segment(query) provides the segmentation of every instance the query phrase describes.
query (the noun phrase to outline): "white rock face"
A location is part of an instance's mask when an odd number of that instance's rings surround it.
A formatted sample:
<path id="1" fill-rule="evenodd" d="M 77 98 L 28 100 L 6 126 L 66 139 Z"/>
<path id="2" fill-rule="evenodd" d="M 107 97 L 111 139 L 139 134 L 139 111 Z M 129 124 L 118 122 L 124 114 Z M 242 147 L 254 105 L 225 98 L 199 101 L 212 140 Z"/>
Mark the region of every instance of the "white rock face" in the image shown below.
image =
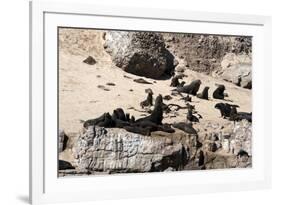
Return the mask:
<path id="1" fill-rule="evenodd" d="M 250 56 L 245 54 L 243 54 L 237 55 L 233 53 L 229 53 L 224 56 L 224 57 L 221 63 L 222 72 L 221 76 L 224 80 L 232 82 L 244 88 L 251 88 L 252 84 L 252 78 L 251 74 L 252 66 L 252 60 Z"/>

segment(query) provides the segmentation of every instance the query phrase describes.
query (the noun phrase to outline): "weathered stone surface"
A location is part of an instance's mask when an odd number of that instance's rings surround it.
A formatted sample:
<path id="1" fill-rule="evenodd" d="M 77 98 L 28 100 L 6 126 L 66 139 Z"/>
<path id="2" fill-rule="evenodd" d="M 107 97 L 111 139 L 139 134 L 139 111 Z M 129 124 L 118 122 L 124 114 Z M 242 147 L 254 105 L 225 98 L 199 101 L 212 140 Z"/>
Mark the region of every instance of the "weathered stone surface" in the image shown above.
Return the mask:
<path id="1" fill-rule="evenodd" d="M 223 127 L 212 123 L 207 125 L 210 135 L 205 137 L 201 135 L 191 135 L 178 130 L 172 134 L 163 133 L 158 135 L 155 131 L 152 136 L 145 136 L 128 132 L 122 129 L 112 128 L 104 128 L 91 126 L 83 133 L 79 136 L 74 149 L 74 154 L 75 162 L 73 165 L 77 168 L 77 172 L 100 173 L 144 172 L 182 170 L 207 169 L 219 169 L 226 168 L 247 167 L 251 167 L 251 151 L 252 125 L 247 120 L 239 122 L 226 124 Z M 238 157 L 237 154 L 241 149 L 249 153 L 249 157 Z"/>
<path id="2" fill-rule="evenodd" d="M 241 55 L 237 55 L 233 53 L 229 53 L 224 56 L 224 57 L 221 63 L 222 71 L 221 77 L 225 80 L 233 83 L 244 88 L 248 88 L 251 89 L 252 85 L 252 78 L 251 74 L 252 66 L 252 61 L 250 56 L 248 55 L 243 54 Z"/>
<path id="3" fill-rule="evenodd" d="M 252 155 L 252 124 L 245 120 L 244 120 L 240 122 L 236 122 L 235 126 L 234 127 L 231 139 L 230 138 L 231 152 L 236 155 L 241 149 L 245 151 L 250 155 Z"/>
<path id="4" fill-rule="evenodd" d="M 172 143 L 164 137 L 152 137 L 131 133 L 121 129 L 107 129 L 98 127 L 90 126 L 85 133 L 78 138 L 77 145 L 75 149 L 75 153 L 76 163 L 79 170 L 99 171 L 103 172 L 107 171 L 116 172 L 140 172 L 159 171 L 163 171 L 170 167 L 177 169 L 181 166 L 183 166 L 187 159 L 187 154 L 185 149 L 181 143 Z"/>
<path id="5" fill-rule="evenodd" d="M 114 31 L 107 31 L 105 38 L 105 42 L 104 46 L 106 51 L 110 54 L 112 60 L 116 66 L 121 68 L 127 72 L 135 74 L 141 76 L 157 79 L 162 77 L 166 74 L 169 75 L 174 68 L 174 57 L 165 47 L 165 43 L 163 38 L 161 34 L 150 32 L 136 32 Z"/>
<path id="6" fill-rule="evenodd" d="M 220 64 L 223 58 L 227 53 L 241 54 L 250 54 L 252 51 L 252 41 L 251 37 L 246 37 L 222 36 L 214 35 L 192 34 L 183 34 L 179 33 L 175 34 L 165 33 L 163 35 L 169 51 L 175 56 L 181 59 L 181 68 L 190 69 L 199 72 L 201 72 L 212 75 L 214 73 L 222 69 Z"/>

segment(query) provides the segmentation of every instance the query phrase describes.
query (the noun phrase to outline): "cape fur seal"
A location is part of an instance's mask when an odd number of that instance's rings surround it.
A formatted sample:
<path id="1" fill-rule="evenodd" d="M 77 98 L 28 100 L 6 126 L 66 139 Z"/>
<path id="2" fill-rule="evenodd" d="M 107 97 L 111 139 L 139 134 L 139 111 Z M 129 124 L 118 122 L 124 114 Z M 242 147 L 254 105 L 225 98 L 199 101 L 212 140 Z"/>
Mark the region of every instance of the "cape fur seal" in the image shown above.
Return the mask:
<path id="1" fill-rule="evenodd" d="M 213 98 L 216 99 L 224 99 L 225 95 L 224 96 L 225 86 L 221 84 L 217 84 L 217 87 L 213 93 Z"/>
<path id="2" fill-rule="evenodd" d="M 175 123 L 172 125 L 173 127 L 181 130 L 189 134 L 197 135 L 198 134 L 197 132 L 193 127 L 192 123 L 178 122 L 180 123 Z"/>
<path id="3" fill-rule="evenodd" d="M 171 79 L 171 82 L 170 87 L 176 87 L 180 86 L 179 78 L 180 79 L 181 79 L 185 76 L 182 74 L 178 74 L 180 75 L 177 75 Z"/>
<path id="4" fill-rule="evenodd" d="M 210 87 L 206 86 L 201 93 L 197 94 L 197 96 L 198 98 L 208 100 L 208 92 L 209 88 Z"/>
<path id="5" fill-rule="evenodd" d="M 195 111 L 195 106 L 191 105 L 188 103 L 187 106 L 188 111 L 187 114 L 186 118 L 188 122 L 199 122 L 199 118 L 202 118 L 202 116 Z M 198 117 L 194 115 L 195 114 L 199 115 L 198 116 Z"/>
<path id="6" fill-rule="evenodd" d="M 232 108 L 240 107 L 238 105 L 234 105 L 226 103 L 217 103 L 215 106 L 215 108 L 220 110 L 221 116 L 222 117 L 227 118 L 225 117 L 230 117 L 231 112 L 233 112 L 233 109 Z"/>
<path id="7" fill-rule="evenodd" d="M 215 106 L 216 109 L 219 109 L 222 117 L 227 118 L 232 121 L 240 121 L 244 119 L 250 122 L 252 122 L 252 113 L 242 112 L 237 112 L 237 107 L 239 107 L 238 105 L 234 105 L 226 103 L 217 103 Z"/>
<path id="8" fill-rule="evenodd" d="M 162 95 L 158 95 L 155 101 L 155 104 L 154 109 L 150 115 L 146 117 L 138 119 L 138 120 L 135 121 L 138 122 L 147 120 L 155 123 L 159 125 L 163 124 L 162 123 L 163 117 L 163 106 L 162 108 L 163 100 Z"/>
<path id="9" fill-rule="evenodd" d="M 175 90 L 181 93 L 185 93 L 193 95 L 196 95 L 199 89 L 201 84 L 201 80 L 196 80 L 192 81 L 189 85 L 186 85 L 182 87 L 177 87 Z"/>
<path id="10" fill-rule="evenodd" d="M 153 93 L 151 89 L 146 89 L 145 92 L 146 93 L 148 94 L 146 100 L 142 101 L 140 104 L 140 105 L 143 109 L 145 107 L 152 106 L 153 104 Z"/>

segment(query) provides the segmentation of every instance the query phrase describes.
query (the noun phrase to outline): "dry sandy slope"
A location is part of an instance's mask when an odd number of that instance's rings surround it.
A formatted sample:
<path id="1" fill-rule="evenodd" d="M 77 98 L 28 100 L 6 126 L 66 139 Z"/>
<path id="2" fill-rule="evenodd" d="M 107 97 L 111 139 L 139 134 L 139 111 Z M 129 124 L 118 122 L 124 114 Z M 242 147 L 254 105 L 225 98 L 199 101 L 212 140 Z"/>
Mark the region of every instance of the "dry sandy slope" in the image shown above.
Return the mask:
<path id="1" fill-rule="evenodd" d="M 158 94 L 166 95 L 171 94 L 170 80 L 157 80 L 152 85 L 138 84 L 132 80 L 140 77 L 125 72 L 113 65 L 109 56 L 103 49 L 102 45 L 103 41 L 101 32 L 90 30 L 92 37 L 90 42 L 92 46 L 84 50 L 78 47 L 76 52 L 73 51 L 75 43 L 71 44 L 65 44 L 70 41 L 64 41 L 67 35 L 61 35 L 60 39 L 63 43 L 59 53 L 59 125 L 66 133 L 78 133 L 82 126 L 79 120 L 85 120 L 98 117 L 105 112 L 112 112 L 115 108 L 122 107 L 127 112 L 134 115 L 138 119 L 143 113 L 127 109 L 131 107 L 141 110 L 139 103 L 146 98 L 145 89 L 150 88 L 153 90 L 155 98 Z M 252 97 L 251 90 L 243 89 L 232 84 L 203 74 L 190 71 L 185 72 L 189 76 L 183 80 L 189 83 L 195 79 L 200 79 L 202 82 L 199 92 L 206 86 L 210 87 L 209 93 L 210 97 L 215 88 L 215 83 L 223 83 L 226 87 L 226 91 L 229 95 L 229 99 L 240 106 L 239 111 L 251 112 L 251 101 Z M 228 122 L 221 118 L 218 110 L 213 108 L 215 104 L 223 101 L 210 98 L 210 101 L 203 100 L 193 97 L 193 104 L 198 112 L 204 117 L 200 124 L 211 121 L 223 123 Z M 186 114 L 186 110 L 180 110 L 178 118 L 165 117 L 164 122 L 184 121 Z M 94 65 L 88 65 L 82 62 L 88 55 L 93 55 L 98 62 Z M 84 36 L 84 42 L 79 44 L 86 44 L 89 40 L 84 33 L 85 31 L 78 32 L 74 31 L 75 35 L 79 38 Z M 173 99 L 164 103 L 175 103 L 184 106 L 184 102 L 179 100 L 181 97 L 173 97 Z M 99 85 L 104 85 L 111 90 L 105 91 L 97 87 Z M 115 83 L 116 86 L 106 86 L 108 82 Z M 124 78 L 124 74 L 133 78 L 132 79 Z M 152 83 L 155 80 L 144 78 Z M 133 88 L 133 92 L 128 91 Z"/>

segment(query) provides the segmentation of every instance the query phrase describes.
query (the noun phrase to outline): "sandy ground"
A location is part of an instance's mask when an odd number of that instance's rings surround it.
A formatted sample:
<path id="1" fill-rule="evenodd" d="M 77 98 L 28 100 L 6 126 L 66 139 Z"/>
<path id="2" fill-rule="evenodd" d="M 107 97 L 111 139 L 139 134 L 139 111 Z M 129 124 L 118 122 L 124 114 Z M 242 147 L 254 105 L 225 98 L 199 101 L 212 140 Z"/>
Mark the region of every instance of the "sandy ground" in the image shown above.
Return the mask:
<path id="1" fill-rule="evenodd" d="M 123 108 L 125 112 L 128 112 L 137 118 L 142 117 L 143 113 L 128 108 L 133 107 L 139 110 L 142 110 L 139 103 L 146 98 L 145 89 L 150 88 L 154 91 L 154 100 L 158 94 L 167 95 L 171 95 L 170 79 L 166 80 L 156 80 L 143 78 L 154 84 L 140 84 L 133 81 L 133 80 L 141 77 L 127 73 L 113 65 L 109 55 L 103 49 L 102 32 L 92 31 L 94 36 L 91 40 L 92 47 L 80 52 L 72 52 L 73 47 L 64 45 L 60 50 L 59 55 L 59 126 L 67 133 L 78 133 L 82 126 L 80 120 L 86 120 L 98 117 L 105 112 L 110 112 L 119 107 Z M 202 82 L 199 92 L 201 92 L 205 86 L 210 86 L 209 94 L 210 100 L 206 101 L 195 97 L 192 98 L 192 103 L 198 112 L 203 116 L 202 123 L 207 122 L 226 122 L 227 120 L 221 118 L 218 110 L 213 107 L 217 103 L 226 101 L 212 99 L 211 95 L 216 87 L 214 83 L 223 83 L 226 87 L 226 93 L 230 96 L 226 99 L 233 101 L 232 103 L 241 106 L 237 111 L 251 112 L 251 99 L 252 97 L 251 90 L 241 88 L 230 83 L 200 73 L 194 72 L 188 70 L 184 73 L 189 76 L 183 79 L 186 83 L 190 83 L 193 79 L 200 79 Z M 180 110 L 178 118 L 170 118 L 170 116 L 165 116 L 164 121 L 168 123 L 184 121 L 186 116 L 186 110 Z M 176 97 L 172 95 L 173 99 L 169 101 L 164 101 L 166 104 L 175 103 L 185 107 L 184 101 L 180 100 L 180 96 Z M 93 56 L 98 62 L 94 65 L 89 65 L 82 62 L 89 55 Z M 111 90 L 105 91 L 97 86 L 102 84 Z M 115 84 L 115 86 L 109 86 L 105 84 L 110 82 Z M 128 75 L 131 79 L 123 77 Z M 86 43 L 88 39 L 84 39 Z"/>

